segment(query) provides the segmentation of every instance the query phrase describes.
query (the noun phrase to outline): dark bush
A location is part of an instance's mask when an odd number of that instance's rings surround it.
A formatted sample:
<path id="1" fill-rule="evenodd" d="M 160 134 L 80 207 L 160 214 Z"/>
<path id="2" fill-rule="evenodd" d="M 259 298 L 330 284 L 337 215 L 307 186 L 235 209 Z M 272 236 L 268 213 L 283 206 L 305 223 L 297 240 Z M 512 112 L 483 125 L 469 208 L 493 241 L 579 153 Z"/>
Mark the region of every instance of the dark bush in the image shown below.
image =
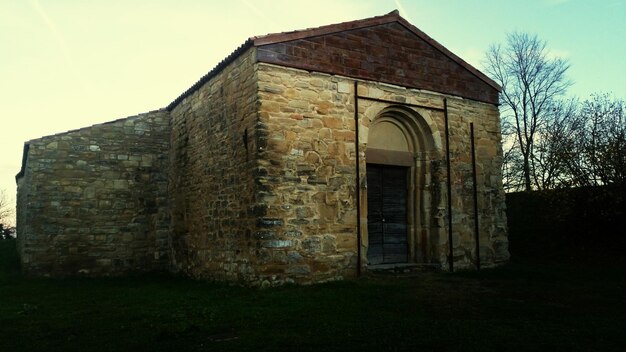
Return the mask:
<path id="1" fill-rule="evenodd" d="M 510 250 L 513 256 L 572 259 L 583 260 L 616 259 L 622 257 L 626 242 L 626 206 L 625 197 L 626 191 L 623 186 L 604 186 L 542 191 L 510 193 L 506 195 Z"/>

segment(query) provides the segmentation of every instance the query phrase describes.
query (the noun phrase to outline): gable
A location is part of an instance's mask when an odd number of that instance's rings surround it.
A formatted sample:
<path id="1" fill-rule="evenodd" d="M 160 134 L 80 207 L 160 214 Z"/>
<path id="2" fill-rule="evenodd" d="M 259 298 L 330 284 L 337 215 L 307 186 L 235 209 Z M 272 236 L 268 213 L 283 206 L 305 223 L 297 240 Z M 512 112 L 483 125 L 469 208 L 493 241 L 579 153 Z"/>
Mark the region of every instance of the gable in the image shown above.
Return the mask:
<path id="1" fill-rule="evenodd" d="M 497 105 L 500 86 L 495 82 L 444 47 L 401 17 L 397 10 L 386 15 L 303 30 L 259 36 L 250 38 L 166 107 L 166 111 L 171 111 L 181 102 L 229 65 L 250 48 L 256 49 L 256 61 L 275 64 L 283 66 L 393 84 L 410 88 L 415 88 L 453 95 Z"/>
<path id="2" fill-rule="evenodd" d="M 453 95 L 497 105 L 499 88 L 495 83 L 481 73 L 415 28 L 404 21 L 398 15 L 399 20 L 383 23 L 375 23 L 369 26 L 341 30 L 333 32 L 331 28 L 319 35 L 306 36 L 307 31 L 298 36 L 291 33 L 274 35 L 256 41 L 258 61 L 296 68 L 381 82 Z"/>

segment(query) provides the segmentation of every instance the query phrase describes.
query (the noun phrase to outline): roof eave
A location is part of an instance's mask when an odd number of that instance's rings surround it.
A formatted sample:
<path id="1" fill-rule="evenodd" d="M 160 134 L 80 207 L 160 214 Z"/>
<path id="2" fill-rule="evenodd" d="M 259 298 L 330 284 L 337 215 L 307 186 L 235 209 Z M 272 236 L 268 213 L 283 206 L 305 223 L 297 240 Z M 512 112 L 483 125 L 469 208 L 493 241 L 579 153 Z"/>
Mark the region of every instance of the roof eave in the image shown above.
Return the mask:
<path id="1" fill-rule="evenodd" d="M 270 34 L 250 38 L 256 47 L 267 45 L 302 39 L 335 33 L 344 31 L 364 28 L 379 25 L 396 22 L 400 24 L 417 36 L 431 45 L 448 57 L 469 71 L 478 78 L 499 92 L 503 89 L 498 84 L 473 66 L 465 61 L 402 17 L 397 9 L 385 15 L 330 25 L 310 29 L 298 30 L 289 32 Z"/>
<path id="2" fill-rule="evenodd" d="M 448 57 L 462 66 L 480 79 L 499 92 L 503 91 L 502 90 L 501 86 L 496 82 L 484 74 L 479 70 L 449 50 L 444 46 L 409 22 L 400 16 L 396 16 L 398 17 L 397 21 L 406 28 L 422 39 L 427 42 Z"/>
<path id="3" fill-rule="evenodd" d="M 390 23 L 397 22 L 463 67 L 497 91 L 501 92 L 502 88 L 494 81 L 477 69 L 456 55 L 412 24 L 400 16 L 398 9 L 387 14 L 380 16 L 328 25 L 315 28 L 263 35 L 249 38 L 228 56 L 168 105 L 165 109 L 170 112 L 181 102 L 187 97 L 192 94 L 200 87 L 220 72 L 225 67 L 234 61 L 244 52 L 251 47 L 257 47 L 284 42 L 313 37 Z"/>
<path id="4" fill-rule="evenodd" d="M 194 93 L 198 89 L 212 78 L 216 76 L 223 69 L 227 66 L 233 62 L 247 50 L 255 45 L 253 40 L 249 38 L 229 55 L 221 61 L 212 69 L 189 88 L 168 105 L 166 106 L 165 110 L 171 111 L 181 102 L 187 97 Z"/>
<path id="5" fill-rule="evenodd" d="M 353 30 L 368 27 L 395 22 L 403 18 L 401 18 L 397 9 L 385 15 L 328 25 L 315 28 L 263 35 L 250 38 L 254 43 L 255 46 L 260 46 L 296 40 L 341 32 L 349 30 Z"/>

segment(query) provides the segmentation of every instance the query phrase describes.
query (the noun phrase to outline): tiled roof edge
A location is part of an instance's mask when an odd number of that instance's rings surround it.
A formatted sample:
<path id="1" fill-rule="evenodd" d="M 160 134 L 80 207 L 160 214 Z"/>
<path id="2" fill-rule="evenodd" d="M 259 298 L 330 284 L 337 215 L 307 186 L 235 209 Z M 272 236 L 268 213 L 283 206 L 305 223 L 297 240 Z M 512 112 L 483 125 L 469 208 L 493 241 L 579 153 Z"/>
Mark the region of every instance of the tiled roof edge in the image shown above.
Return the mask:
<path id="1" fill-rule="evenodd" d="M 392 22 L 399 18 L 399 12 L 395 10 L 385 15 L 370 18 L 327 25 L 310 29 L 299 30 L 288 32 L 270 34 L 252 37 L 247 40 L 200 79 L 168 105 L 165 109 L 171 111 L 181 102 L 208 81 L 215 76 L 224 68 L 236 59 L 246 50 L 251 47 L 290 40 L 300 36 L 305 37 L 313 35 L 319 35 L 345 30 L 359 28 L 372 25 L 376 22 L 385 23 Z M 315 34 L 310 33 L 315 31 Z"/>
<path id="2" fill-rule="evenodd" d="M 484 74 L 479 70 L 452 52 L 444 46 L 412 24 L 400 16 L 398 16 L 398 22 L 403 26 L 428 43 L 448 57 L 462 66 L 478 78 L 480 79 L 499 92 L 502 90 L 499 84 Z"/>
<path id="3" fill-rule="evenodd" d="M 187 97 L 195 92 L 199 88 L 212 78 L 218 74 L 221 70 L 234 61 L 246 50 L 254 45 L 254 41 L 249 38 L 241 45 L 206 74 L 202 77 L 194 84 L 179 96 L 173 101 L 165 108 L 167 111 L 171 111 L 181 102 Z"/>
<path id="4" fill-rule="evenodd" d="M 367 27 L 394 22 L 396 22 L 401 18 L 397 9 L 384 15 L 333 24 L 312 28 L 287 32 L 275 33 L 260 36 L 256 36 L 250 39 L 254 40 L 254 45 L 259 46 L 312 37 Z"/>
<path id="5" fill-rule="evenodd" d="M 224 68 L 235 60 L 246 50 L 251 47 L 255 47 L 316 36 L 361 28 L 388 23 L 397 22 L 469 71 L 490 86 L 500 92 L 501 88 L 497 83 L 470 64 L 465 61 L 402 17 L 397 9 L 384 15 L 363 19 L 332 24 L 308 29 L 277 33 L 251 37 L 194 84 L 167 106 L 166 110 L 171 111 L 183 100 L 216 75 Z"/>

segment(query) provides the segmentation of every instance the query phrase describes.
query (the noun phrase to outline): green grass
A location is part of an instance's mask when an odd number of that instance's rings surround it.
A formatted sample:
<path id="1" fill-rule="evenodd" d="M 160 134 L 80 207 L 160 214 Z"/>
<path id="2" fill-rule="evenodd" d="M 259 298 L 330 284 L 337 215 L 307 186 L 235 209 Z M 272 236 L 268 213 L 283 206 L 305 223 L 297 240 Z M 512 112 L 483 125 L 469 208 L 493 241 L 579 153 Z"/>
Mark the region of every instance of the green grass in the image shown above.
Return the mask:
<path id="1" fill-rule="evenodd" d="M 150 276 L 108 279 L 35 279 L 21 277 L 18 272 L 14 241 L 0 241 L 0 351 L 241 351 L 404 351 L 596 351 L 623 350 L 626 343 L 626 266 L 596 265 L 516 259 L 504 267 L 478 272 L 428 273 L 412 278 L 372 278 L 302 287 L 291 286 L 265 290 L 242 288 L 165 276 Z"/>

